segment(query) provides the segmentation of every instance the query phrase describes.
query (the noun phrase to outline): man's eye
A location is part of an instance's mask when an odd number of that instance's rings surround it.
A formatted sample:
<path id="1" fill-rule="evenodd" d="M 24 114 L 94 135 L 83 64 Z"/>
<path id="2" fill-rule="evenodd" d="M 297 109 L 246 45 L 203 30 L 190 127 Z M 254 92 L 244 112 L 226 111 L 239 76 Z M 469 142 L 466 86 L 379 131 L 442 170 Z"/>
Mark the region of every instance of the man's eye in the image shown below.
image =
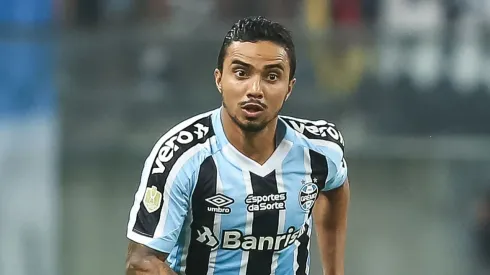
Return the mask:
<path id="1" fill-rule="evenodd" d="M 240 69 L 235 71 L 235 75 L 238 77 L 244 77 L 246 76 L 246 72 L 243 70 Z"/>
<path id="2" fill-rule="evenodd" d="M 268 76 L 268 80 L 272 81 L 276 81 L 278 79 L 278 75 L 276 74 L 269 74 Z"/>

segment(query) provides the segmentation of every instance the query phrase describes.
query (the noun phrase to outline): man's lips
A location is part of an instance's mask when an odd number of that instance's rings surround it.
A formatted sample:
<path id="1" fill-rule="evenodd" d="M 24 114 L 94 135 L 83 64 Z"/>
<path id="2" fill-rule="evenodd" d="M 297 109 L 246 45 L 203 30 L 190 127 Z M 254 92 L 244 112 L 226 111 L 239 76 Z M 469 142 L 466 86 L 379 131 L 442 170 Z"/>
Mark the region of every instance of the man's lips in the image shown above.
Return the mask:
<path id="1" fill-rule="evenodd" d="M 257 103 L 246 103 L 242 105 L 242 109 L 243 109 L 249 112 L 260 112 L 265 110 L 265 109 L 261 104 Z"/>

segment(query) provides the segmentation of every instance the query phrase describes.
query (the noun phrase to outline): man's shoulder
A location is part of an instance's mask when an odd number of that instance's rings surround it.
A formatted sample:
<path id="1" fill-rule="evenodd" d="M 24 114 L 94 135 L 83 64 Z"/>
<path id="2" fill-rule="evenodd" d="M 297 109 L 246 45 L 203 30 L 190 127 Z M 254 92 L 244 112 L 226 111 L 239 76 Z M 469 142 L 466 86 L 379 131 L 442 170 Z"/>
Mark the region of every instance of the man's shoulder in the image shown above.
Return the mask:
<path id="1" fill-rule="evenodd" d="M 154 146 L 149 158 L 150 161 L 153 162 L 152 169 L 153 173 L 161 173 L 170 169 L 166 169 L 175 165 L 175 164 L 182 156 L 186 155 L 188 156 L 184 158 L 188 160 L 197 155 L 203 155 L 202 152 L 210 152 L 211 143 L 210 140 L 215 134 L 212 125 L 212 117 L 213 111 L 202 113 L 189 118 L 172 127 L 164 134 L 160 137 Z"/>
<path id="2" fill-rule="evenodd" d="M 343 137 L 340 131 L 337 126 L 333 123 L 326 120 L 321 119 L 317 120 L 313 120 L 289 116 L 281 115 L 280 119 L 285 122 L 287 126 L 291 128 L 295 131 L 299 133 L 302 138 L 308 141 L 316 144 L 323 143 L 333 143 L 339 145 L 343 152 L 345 146 Z"/>
<path id="3" fill-rule="evenodd" d="M 214 135 L 212 124 L 212 116 L 215 111 L 209 111 L 207 112 L 201 113 L 187 118 L 187 119 L 178 122 L 168 129 L 160 138 L 160 140 L 165 140 L 178 138 L 180 135 L 180 139 L 188 137 L 189 140 L 191 135 L 193 136 L 192 141 L 198 140 L 204 136 L 209 135 L 209 134 Z M 191 140 L 188 141 L 191 142 Z"/>

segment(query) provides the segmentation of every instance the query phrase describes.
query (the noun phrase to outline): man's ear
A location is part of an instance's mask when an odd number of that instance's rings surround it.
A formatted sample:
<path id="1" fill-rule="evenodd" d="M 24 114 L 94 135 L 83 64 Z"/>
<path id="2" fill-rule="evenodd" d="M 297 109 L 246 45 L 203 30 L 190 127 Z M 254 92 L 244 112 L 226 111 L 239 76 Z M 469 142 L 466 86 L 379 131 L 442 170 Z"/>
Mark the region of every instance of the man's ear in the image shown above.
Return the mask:
<path id="1" fill-rule="evenodd" d="M 219 92 L 222 93 L 222 89 L 221 84 L 222 75 L 220 70 L 216 68 L 214 71 L 215 83 L 216 86 Z"/>
<path id="2" fill-rule="evenodd" d="M 289 83 L 288 88 L 288 92 L 286 96 L 285 101 L 287 101 L 292 92 L 293 89 L 296 82 L 296 78 L 293 78 Z"/>

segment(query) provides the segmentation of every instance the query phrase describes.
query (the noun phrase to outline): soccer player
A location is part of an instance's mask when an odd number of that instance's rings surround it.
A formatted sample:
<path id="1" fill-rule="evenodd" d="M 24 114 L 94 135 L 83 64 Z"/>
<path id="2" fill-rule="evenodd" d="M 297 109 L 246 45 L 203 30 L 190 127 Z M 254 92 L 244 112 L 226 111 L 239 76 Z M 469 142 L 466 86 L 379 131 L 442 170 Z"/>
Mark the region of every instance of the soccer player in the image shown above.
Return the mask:
<path id="1" fill-rule="evenodd" d="M 295 82 L 295 48 L 289 31 L 279 24 L 262 17 L 251 17 L 237 21 L 226 35 L 219 54 L 217 68 L 214 74 L 217 88 L 222 96 L 222 107 L 196 116 L 177 125 L 159 139 L 146 161 L 129 219 L 127 236 L 130 240 L 125 274 L 152 275 L 176 274 L 197 275 L 266 275 L 309 274 L 310 254 L 310 239 L 314 218 L 325 275 L 344 275 L 344 252 L 349 194 L 346 163 L 343 156 L 344 140 L 334 124 L 321 120 L 314 121 L 278 115 L 291 93 Z"/>

